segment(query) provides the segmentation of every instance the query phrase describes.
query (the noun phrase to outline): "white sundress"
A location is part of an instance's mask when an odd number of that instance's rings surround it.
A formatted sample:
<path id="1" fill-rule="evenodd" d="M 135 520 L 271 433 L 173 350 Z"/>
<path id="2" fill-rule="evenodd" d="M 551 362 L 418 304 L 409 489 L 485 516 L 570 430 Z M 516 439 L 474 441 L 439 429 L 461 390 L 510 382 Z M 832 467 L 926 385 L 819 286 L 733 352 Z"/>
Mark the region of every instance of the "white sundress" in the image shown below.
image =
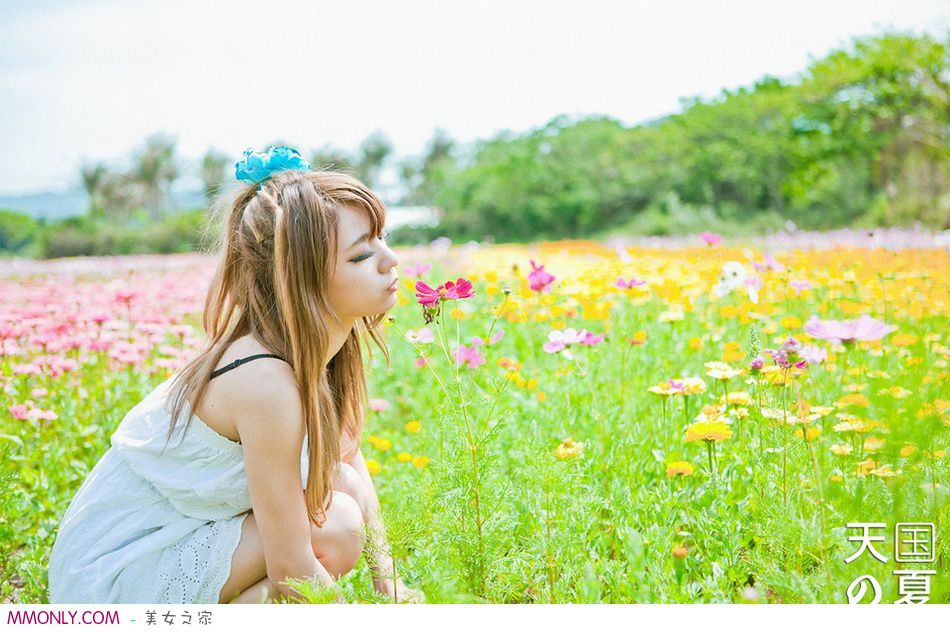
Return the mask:
<path id="1" fill-rule="evenodd" d="M 240 540 L 243 522 L 251 506 L 245 471 L 242 445 L 216 432 L 191 411 L 188 401 L 164 453 L 160 454 L 168 433 L 171 404 L 166 398 L 170 377 L 127 413 L 111 438 L 111 446 L 85 478 L 63 517 L 50 556 L 48 570 L 49 603 L 217 603 L 221 589 L 229 577 L 233 555 Z M 308 472 L 308 450 L 305 436 L 301 458 L 301 477 L 305 488 Z M 182 441 L 185 421 L 190 415 L 191 421 Z"/>

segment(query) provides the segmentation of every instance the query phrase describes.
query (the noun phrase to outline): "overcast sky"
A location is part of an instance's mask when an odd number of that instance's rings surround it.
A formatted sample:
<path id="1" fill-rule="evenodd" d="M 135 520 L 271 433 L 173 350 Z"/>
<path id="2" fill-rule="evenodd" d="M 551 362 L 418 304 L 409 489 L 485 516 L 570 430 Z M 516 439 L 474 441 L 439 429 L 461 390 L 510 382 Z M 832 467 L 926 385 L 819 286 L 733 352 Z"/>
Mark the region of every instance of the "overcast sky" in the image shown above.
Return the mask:
<path id="1" fill-rule="evenodd" d="M 791 79 L 813 59 L 858 37 L 896 29 L 945 35 L 950 27 L 950 2 L 933 0 L 848 0 L 636 2 L 585 1 L 365 1 L 201 2 L 194 0 L 0 1 L 0 196 L 74 187 L 81 159 L 101 159 L 117 166 L 152 133 L 162 131 L 177 137 L 180 157 L 195 162 L 210 146 L 238 158 L 244 149 L 283 139 L 305 152 L 329 143 L 352 151 L 373 130 L 385 131 L 400 156 L 419 153 L 438 126 L 463 143 L 506 129 L 522 131 L 542 125 L 557 114 L 608 114 L 630 125 L 679 110 L 681 97 L 715 97 L 721 90 L 749 84 L 767 74 Z"/>

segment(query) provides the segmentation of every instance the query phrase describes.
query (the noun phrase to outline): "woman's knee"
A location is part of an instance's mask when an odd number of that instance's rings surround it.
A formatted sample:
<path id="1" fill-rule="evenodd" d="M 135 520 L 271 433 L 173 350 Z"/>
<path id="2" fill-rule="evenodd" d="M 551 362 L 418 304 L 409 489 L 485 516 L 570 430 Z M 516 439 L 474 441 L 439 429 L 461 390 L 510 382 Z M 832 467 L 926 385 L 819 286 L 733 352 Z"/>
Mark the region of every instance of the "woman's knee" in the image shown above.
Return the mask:
<path id="1" fill-rule="evenodd" d="M 361 507 L 353 497 L 341 491 L 333 490 L 330 506 L 327 512 L 327 518 L 322 527 L 311 525 L 312 542 L 314 553 L 330 574 L 338 578 L 352 570 L 358 562 L 363 550 L 365 534 Z"/>
<path id="2" fill-rule="evenodd" d="M 364 483 L 355 468 L 344 462 L 337 463 L 337 470 L 334 477 L 333 488 L 350 496 L 355 500 L 363 513 L 365 514 L 366 510 L 366 496 L 364 490 Z"/>

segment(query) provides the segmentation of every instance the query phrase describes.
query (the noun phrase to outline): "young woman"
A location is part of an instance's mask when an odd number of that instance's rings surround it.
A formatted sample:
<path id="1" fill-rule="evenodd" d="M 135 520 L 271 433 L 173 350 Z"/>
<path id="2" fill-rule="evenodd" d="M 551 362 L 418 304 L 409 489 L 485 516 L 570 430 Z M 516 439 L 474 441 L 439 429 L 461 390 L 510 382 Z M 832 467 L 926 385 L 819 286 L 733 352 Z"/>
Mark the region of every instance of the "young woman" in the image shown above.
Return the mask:
<path id="1" fill-rule="evenodd" d="M 189 603 L 266 602 L 278 595 L 300 596 L 285 579 L 308 578 L 318 586 L 331 586 L 365 555 L 379 593 L 402 600 L 423 601 L 423 595 L 394 575 L 375 491 L 359 447 L 367 397 L 361 342 L 368 336 L 390 360 L 377 328 L 396 301 L 397 256 L 384 242 L 385 208 L 377 196 L 351 175 L 313 171 L 294 149 L 280 146 L 261 154 L 248 150 L 236 169 L 238 179 L 250 183 L 219 197 L 211 213 L 223 228 L 216 245 L 220 258 L 205 304 L 206 348 L 175 376 L 166 380 L 127 414 L 111 438 L 111 446 L 82 483 L 63 518 L 49 561 L 50 603 Z"/>

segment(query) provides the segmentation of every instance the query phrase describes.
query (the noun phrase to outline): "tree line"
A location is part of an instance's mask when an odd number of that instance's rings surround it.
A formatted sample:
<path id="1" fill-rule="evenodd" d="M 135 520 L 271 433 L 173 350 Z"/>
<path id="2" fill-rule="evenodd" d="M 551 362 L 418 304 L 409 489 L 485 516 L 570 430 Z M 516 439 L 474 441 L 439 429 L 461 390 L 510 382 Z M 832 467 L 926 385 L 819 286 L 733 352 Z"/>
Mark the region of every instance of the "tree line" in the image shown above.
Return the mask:
<path id="1" fill-rule="evenodd" d="M 372 132 L 353 153 L 327 145 L 308 154 L 313 166 L 349 172 L 376 188 L 383 170 L 393 166 L 403 187 L 394 204 L 437 206 L 443 218 L 435 228 L 403 228 L 393 233 L 394 241 L 421 241 L 443 234 L 458 239 L 517 241 L 566 237 L 594 237 L 608 233 L 667 234 L 712 230 L 723 232 L 763 232 L 793 222 L 801 228 L 819 229 L 855 225 L 902 225 L 917 222 L 936 230 L 950 228 L 950 46 L 947 37 L 893 33 L 855 40 L 815 61 L 791 81 L 767 76 L 746 87 L 724 91 L 713 100 L 683 99 L 679 113 L 630 127 L 611 117 L 555 118 L 539 128 L 520 133 L 504 131 L 488 139 L 462 145 L 438 128 L 420 156 L 397 158 L 384 132 Z M 40 256 L 194 249 L 205 208 L 172 214 L 170 188 L 183 173 L 174 138 L 156 133 L 134 152 L 129 170 L 113 170 L 101 161 L 81 164 L 79 179 L 89 198 L 88 214 L 45 227 L 20 214 L 0 211 L 0 251 L 31 251 Z M 233 158 L 212 149 L 196 165 L 208 200 L 233 176 Z M 113 237 L 98 236 L 106 226 Z"/>

